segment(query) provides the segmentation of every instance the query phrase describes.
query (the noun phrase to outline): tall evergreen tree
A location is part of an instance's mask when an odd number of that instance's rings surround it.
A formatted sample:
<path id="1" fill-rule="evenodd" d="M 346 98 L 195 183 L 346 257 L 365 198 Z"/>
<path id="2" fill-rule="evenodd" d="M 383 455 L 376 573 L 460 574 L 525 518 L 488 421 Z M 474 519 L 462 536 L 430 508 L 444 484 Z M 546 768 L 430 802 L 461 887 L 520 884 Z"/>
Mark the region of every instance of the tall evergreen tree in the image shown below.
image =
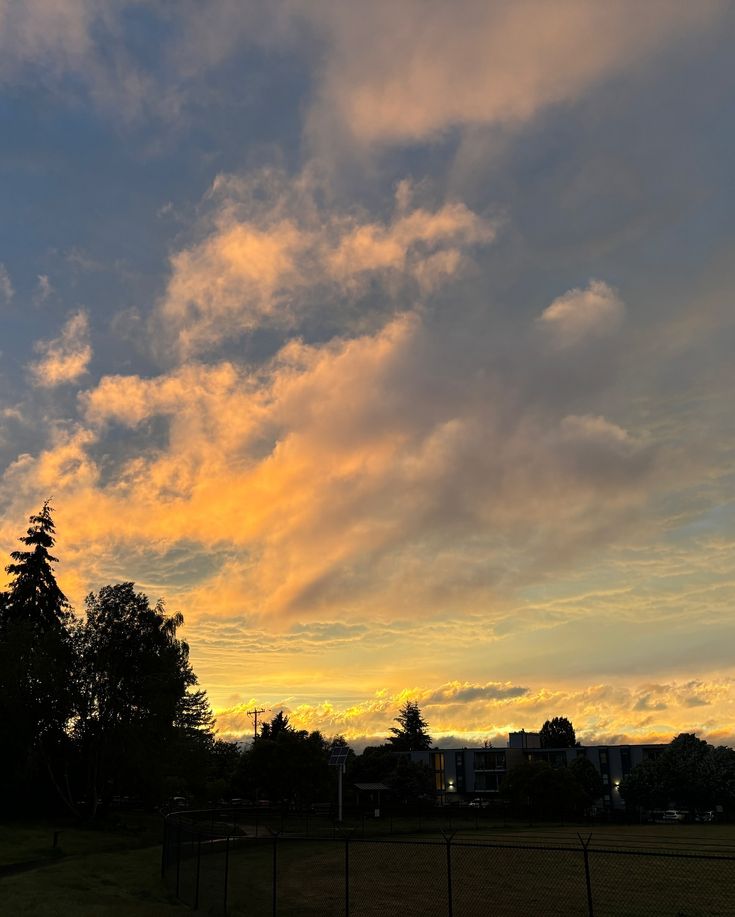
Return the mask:
<path id="1" fill-rule="evenodd" d="M 0 626 L 27 621 L 37 632 L 42 633 L 57 629 L 69 619 L 70 613 L 68 601 L 56 582 L 52 564 L 58 563 L 58 558 L 51 555 L 50 550 L 55 545 L 55 529 L 50 502 L 46 501 L 39 513 L 30 516 L 26 535 L 19 539 L 28 549 L 11 552 L 12 563 L 5 568 L 13 578 L 0 611 Z"/>
<path id="2" fill-rule="evenodd" d="M 394 750 L 403 751 L 414 751 L 430 749 L 433 740 L 428 733 L 428 724 L 423 718 L 417 702 L 407 701 L 400 709 L 398 715 L 394 719 L 399 725 L 390 729 L 392 735 L 388 737 L 388 741 Z"/>
<path id="3" fill-rule="evenodd" d="M 0 746 L 5 751 L 0 764 L 0 782 L 12 788 L 14 798 L 22 798 L 24 785 L 35 780 L 37 791 L 41 772 L 53 776 L 53 760 L 66 740 L 66 728 L 72 709 L 72 691 L 71 687 L 72 653 L 68 629 L 72 616 L 68 602 L 56 582 L 52 564 L 58 561 L 50 552 L 56 538 L 50 503 L 46 501 L 40 512 L 30 517 L 30 525 L 25 536 L 18 539 L 28 548 L 11 553 L 12 563 L 5 567 L 12 580 L 0 603 Z"/>

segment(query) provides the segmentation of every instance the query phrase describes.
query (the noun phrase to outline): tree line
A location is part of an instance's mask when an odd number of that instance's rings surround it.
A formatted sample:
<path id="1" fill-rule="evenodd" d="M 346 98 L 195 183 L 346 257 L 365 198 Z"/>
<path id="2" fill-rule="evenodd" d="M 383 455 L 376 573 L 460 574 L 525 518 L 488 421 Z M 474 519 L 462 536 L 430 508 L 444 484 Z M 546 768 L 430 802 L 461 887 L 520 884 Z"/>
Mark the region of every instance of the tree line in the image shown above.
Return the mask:
<path id="1" fill-rule="evenodd" d="M 8 589 L 0 594 L 0 795 L 5 811 L 45 811 L 62 806 L 74 815 L 94 818 L 106 812 L 112 802 L 128 799 L 152 808 L 177 797 L 200 804 L 217 804 L 235 796 L 301 807 L 332 798 L 336 776 L 327 763 L 332 747 L 347 745 L 343 737 L 325 738 L 319 731 L 296 730 L 282 711 L 262 725 L 254 743 L 246 748 L 216 738 L 212 710 L 191 666 L 188 645 L 177 634 L 183 623 L 182 614 L 168 614 L 161 600 L 154 605 L 130 582 L 104 586 L 86 597 L 83 616 L 77 615 L 58 585 L 54 572 L 56 531 L 50 502 L 29 518 L 29 526 L 6 569 L 10 577 Z M 395 720 L 380 773 L 405 798 L 418 796 L 430 786 L 429 772 L 396 753 L 429 746 L 431 741 L 417 705 L 408 702 Z M 349 750 L 350 767 L 357 757 Z M 361 768 L 370 773 L 372 762 Z"/>
<path id="2" fill-rule="evenodd" d="M 180 614 L 168 615 L 162 601 L 152 606 L 131 582 L 105 586 L 86 597 L 84 617 L 77 617 L 57 583 L 54 572 L 55 527 L 49 502 L 30 518 L 22 549 L 13 552 L 6 570 L 11 578 L 8 590 L 0 594 L 0 786 L 5 807 L 26 810 L 62 804 L 69 812 L 94 815 L 115 796 L 129 795 L 151 804 L 185 782 L 204 780 L 216 748 L 211 709 L 190 664 L 188 645 L 176 635 L 184 620 Z"/>

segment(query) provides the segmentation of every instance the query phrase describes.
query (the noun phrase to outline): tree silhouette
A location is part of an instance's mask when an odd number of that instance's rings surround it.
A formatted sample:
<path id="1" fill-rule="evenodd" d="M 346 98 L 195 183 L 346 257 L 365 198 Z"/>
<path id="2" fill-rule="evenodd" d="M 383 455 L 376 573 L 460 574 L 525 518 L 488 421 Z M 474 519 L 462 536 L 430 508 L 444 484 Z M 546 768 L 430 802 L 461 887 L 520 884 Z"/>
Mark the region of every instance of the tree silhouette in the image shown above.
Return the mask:
<path id="1" fill-rule="evenodd" d="M 390 729 L 392 735 L 387 738 L 393 750 L 404 751 L 414 751 L 430 749 L 433 740 L 428 733 L 428 724 L 423 718 L 417 702 L 407 701 L 400 709 L 398 714 L 394 719 L 399 725 Z"/>
<path id="2" fill-rule="evenodd" d="M 281 733 L 294 732 L 294 728 L 290 726 L 289 717 L 281 710 L 273 718 L 270 722 L 265 722 L 261 723 L 260 736 L 264 738 L 276 739 Z"/>
<path id="3" fill-rule="evenodd" d="M 564 717 L 554 717 L 553 719 L 545 721 L 539 733 L 542 748 L 556 748 L 575 747 L 577 744 L 575 731 L 570 720 Z"/>
<path id="4" fill-rule="evenodd" d="M 272 802 L 302 807 L 316 801 L 323 801 L 328 798 L 331 775 L 327 757 L 328 744 L 318 731 L 295 730 L 289 723 L 288 718 L 281 710 L 270 722 L 262 724 L 260 736 L 243 754 L 236 779 L 243 792 L 252 798 L 262 797 Z"/>
<path id="5" fill-rule="evenodd" d="M 203 692 L 189 692 L 197 682 L 188 659 L 188 645 L 177 638 L 177 631 L 183 622 L 183 615 L 167 615 L 161 601 L 152 608 L 145 594 L 136 592 L 132 581 L 102 588 L 97 594 L 91 593 L 86 600 L 86 619 L 75 628 L 74 637 L 78 663 L 78 702 L 75 735 L 85 765 L 87 798 L 93 815 L 106 797 L 123 789 L 146 796 L 154 796 L 160 791 L 161 769 L 167 762 L 166 749 L 187 730 L 209 730 L 212 715 Z"/>
<path id="6" fill-rule="evenodd" d="M 67 742 L 66 727 L 72 712 L 73 694 L 72 676 L 73 666 L 72 648 L 67 627 L 72 618 L 67 599 L 57 585 L 52 565 L 58 560 L 50 554 L 55 532 L 50 503 L 46 501 L 39 513 L 30 516 L 27 534 L 19 539 L 28 549 L 11 553 L 13 562 L 5 568 L 12 578 L 8 591 L 0 596 L 0 747 L 4 748 L 0 766 L 0 782 L 16 787 L 16 796 L 23 796 L 23 786 L 38 780 L 39 771 L 52 772 L 52 760 L 58 747 Z"/>
<path id="7" fill-rule="evenodd" d="M 55 528 L 50 501 L 46 501 L 40 512 L 30 517 L 26 535 L 19 538 L 30 550 L 11 552 L 14 563 L 7 565 L 6 570 L 13 578 L 0 611 L 0 626 L 27 620 L 35 629 L 41 632 L 57 629 L 69 619 L 69 607 L 67 599 L 58 586 L 52 566 L 58 559 L 49 553 L 55 542 Z"/>
<path id="8" fill-rule="evenodd" d="M 722 805 L 731 813 L 735 808 L 735 751 L 726 747 L 715 748 L 692 734 L 682 733 L 672 740 L 663 752 L 654 759 L 645 759 L 622 780 L 620 791 L 627 805 L 653 808 L 661 806 L 676 805 L 686 808 L 693 814 L 696 809 L 708 809 L 716 805 Z"/>

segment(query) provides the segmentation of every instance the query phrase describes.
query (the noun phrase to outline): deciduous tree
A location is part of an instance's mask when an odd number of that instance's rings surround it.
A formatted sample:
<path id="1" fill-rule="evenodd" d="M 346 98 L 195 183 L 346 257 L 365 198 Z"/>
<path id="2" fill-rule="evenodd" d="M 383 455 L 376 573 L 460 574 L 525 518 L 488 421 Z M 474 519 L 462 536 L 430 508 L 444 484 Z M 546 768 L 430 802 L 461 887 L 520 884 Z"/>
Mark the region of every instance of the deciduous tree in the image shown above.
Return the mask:
<path id="1" fill-rule="evenodd" d="M 558 748 L 573 747 L 577 745 L 575 730 L 570 720 L 565 717 L 555 717 L 550 720 L 545 721 L 539 733 L 542 748 Z"/>
<path id="2" fill-rule="evenodd" d="M 203 692 L 190 692 L 197 682 L 189 661 L 188 645 L 176 636 L 184 618 L 179 614 L 167 615 L 161 601 L 152 608 L 145 594 L 136 592 L 132 582 L 102 588 L 97 594 L 91 593 L 86 599 L 86 619 L 75 628 L 79 688 L 75 734 L 85 763 L 87 796 L 93 813 L 106 795 L 126 789 L 147 795 L 154 794 L 164 775 L 160 769 L 171 762 L 165 750 L 188 731 L 210 734 L 211 714 Z"/>

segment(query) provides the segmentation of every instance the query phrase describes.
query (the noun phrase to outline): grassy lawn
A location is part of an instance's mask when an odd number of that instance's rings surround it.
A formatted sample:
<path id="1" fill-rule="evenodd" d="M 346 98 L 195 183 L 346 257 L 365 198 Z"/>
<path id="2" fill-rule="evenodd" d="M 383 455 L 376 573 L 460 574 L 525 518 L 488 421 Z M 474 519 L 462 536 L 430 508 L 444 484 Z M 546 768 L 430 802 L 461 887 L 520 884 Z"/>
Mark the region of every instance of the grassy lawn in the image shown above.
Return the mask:
<path id="1" fill-rule="evenodd" d="M 68 823 L 11 823 L 0 825 L 0 912 L 15 917 L 120 917 L 127 915 L 146 917 L 162 917 L 185 914 L 185 908 L 176 903 L 160 881 L 161 818 L 131 814 L 124 823 L 109 830 L 83 829 Z M 60 830 L 57 849 L 52 846 L 55 830 Z"/>
<path id="2" fill-rule="evenodd" d="M 735 825 L 557 826 L 482 822 L 479 827 L 457 824 L 451 853 L 454 917 L 492 913 L 494 917 L 512 917 L 530 912 L 548 917 L 583 917 L 587 914 L 584 864 L 576 832 L 593 834 L 593 848 L 646 851 L 646 856 L 591 852 L 590 867 L 596 917 L 723 917 L 735 913 L 735 861 L 671 858 L 664 854 L 677 850 L 735 855 Z M 70 824 L 19 823 L 0 825 L 0 914 L 32 917 L 165 917 L 190 913 L 160 881 L 161 819 L 130 813 L 122 824 L 108 830 L 81 829 Z M 431 839 L 424 835 L 397 834 L 378 839 L 378 825 L 372 823 L 363 839 L 357 837 L 349 844 L 350 912 L 353 917 L 399 914 L 406 917 L 443 917 L 447 912 L 447 862 L 444 844 L 411 844 L 406 841 Z M 345 891 L 345 839 L 326 838 L 319 840 L 280 840 L 277 845 L 278 913 L 282 917 L 303 917 L 344 914 Z M 232 843 L 229 861 L 228 907 L 231 917 L 255 917 L 272 914 L 273 842 L 242 839 Z M 199 880 L 201 913 L 221 914 L 224 901 L 224 844 L 215 844 L 202 856 Z M 180 868 L 180 894 L 186 900 L 193 901 L 196 879 L 195 860 L 183 857 Z M 512 849 L 513 844 L 575 848 L 542 850 Z M 410 831 L 410 824 L 393 824 L 394 829 Z M 57 849 L 53 847 L 54 830 L 60 830 Z M 481 847 L 487 841 L 510 846 Z"/>
<path id="3" fill-rule="evenodd" d="M 735 856 L 735 831 L 732 826 L 655 825 L 647 826 L 615 826 L 593 829 L 593 846 L 614 852 L 590 852 L 590 873 L 596 917 L 651 917 L 659 914 L 674 917 L 724 917 L 735 913 L 735 860 L 685 859 L 666 855 L 678 850 Z M 496 917 L 513 917 L 531 912 L 549 917 L 584 917 L 587 913 L 587 894 L 583 858 L 575 826 L 522 826 L 489 828 L 471 838 L 457 834 L 452 845 L 453 914 L 458 917 L 491 913 Z M 350 915 L 366 917 L 399 913 L 408 917 L 443 917 L 447 912 L 447 873 L 446 846 L 434 844 L 412 844 L 395 837 L 379 843 L 374 839 L 356 839 L 349 845 Z M 278 914 L 288 917 L 344 913 L 345 881 L 345 841 L 278 841 Z M 228 900 L 232 917 L 257 917 L 271 913 L 273 843 L 244 841 L 234 848 L 230 860 Z M 207 888 L 216 894 L 212 901 L 221 902 L 223 862 L 219 854 L 202 858 L 201 889 L 203 903 L 208 899 Z M 513 849 L 512 844 L 555 847 L 548 850 Z M 510 845 L 493 847 L 478 846 L 484 840 Z M 621 852 L 632 849 L 646 852 L 644 857 Z"/>

